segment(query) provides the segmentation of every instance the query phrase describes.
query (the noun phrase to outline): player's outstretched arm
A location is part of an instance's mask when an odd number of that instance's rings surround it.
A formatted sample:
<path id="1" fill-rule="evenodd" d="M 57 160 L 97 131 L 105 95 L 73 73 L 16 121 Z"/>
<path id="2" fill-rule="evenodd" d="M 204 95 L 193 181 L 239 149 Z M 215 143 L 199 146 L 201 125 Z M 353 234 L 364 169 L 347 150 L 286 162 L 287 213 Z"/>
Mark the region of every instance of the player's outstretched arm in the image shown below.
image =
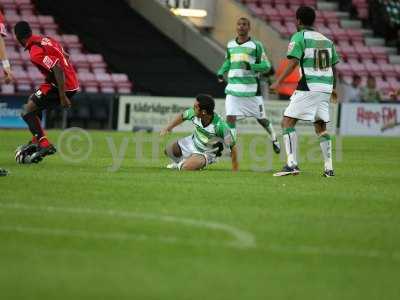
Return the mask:
<path id="1" fill-rule="evenodd" d="M 64 72 L 57 62 L 53 68 L 52 69 L 57 85 L 57 87 L 61 104 L 63 107 L 67 108 L 71 107 L 71 103 L 67 96 L 66 97 L 65 88 L 65 76 Z"/>
<path id="2" fill-rule="evenodd" d="M 169 133 L 176 127 L 182 123 L 184 122 L 184 120 L 182 114 L 180 114 L 176 116 L 166 127 L 161 130 L 160 135 L 160 136 L 164 136 Z"/>
<path id="3" fill-rule="evenodd" d="M 231 155 L 232 167 L 232 171 L 238 171 L 239 169 L 238 157 L 237 150 L 237 146 L 235 145 L 231 147 Z"/>

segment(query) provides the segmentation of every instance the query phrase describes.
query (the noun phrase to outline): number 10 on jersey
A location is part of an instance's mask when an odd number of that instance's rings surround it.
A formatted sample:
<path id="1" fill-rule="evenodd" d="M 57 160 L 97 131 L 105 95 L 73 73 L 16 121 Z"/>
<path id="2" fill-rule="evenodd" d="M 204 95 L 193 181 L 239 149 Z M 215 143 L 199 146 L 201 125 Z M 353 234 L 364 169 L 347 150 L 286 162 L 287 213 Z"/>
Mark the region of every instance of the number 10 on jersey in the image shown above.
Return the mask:
<path id="1" fill-rule="evenodd" d="M 330 67 L 330 58 L 329 51 L 326 49 L 315 49 L 314 52 L 314 69 L 317 70 L 325 70 Z"/>

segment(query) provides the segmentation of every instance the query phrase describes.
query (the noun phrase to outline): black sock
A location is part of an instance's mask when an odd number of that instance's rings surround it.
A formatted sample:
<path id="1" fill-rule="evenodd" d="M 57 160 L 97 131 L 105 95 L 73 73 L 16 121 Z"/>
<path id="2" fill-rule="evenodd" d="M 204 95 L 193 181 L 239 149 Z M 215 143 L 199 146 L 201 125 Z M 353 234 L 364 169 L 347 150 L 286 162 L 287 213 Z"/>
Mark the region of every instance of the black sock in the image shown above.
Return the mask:
<path id="1" fill-rule="evenodd" d="M 42 132 L 41 128 L 37 126 L 37 120 L 38 118 L 35 112 L 30 112 L 22 115 L 23 120 L 25 121 L 29 128 L 29 129 L 33 136 L 35 136 L 39 139 L 41 136 L 41 132 Z"/>

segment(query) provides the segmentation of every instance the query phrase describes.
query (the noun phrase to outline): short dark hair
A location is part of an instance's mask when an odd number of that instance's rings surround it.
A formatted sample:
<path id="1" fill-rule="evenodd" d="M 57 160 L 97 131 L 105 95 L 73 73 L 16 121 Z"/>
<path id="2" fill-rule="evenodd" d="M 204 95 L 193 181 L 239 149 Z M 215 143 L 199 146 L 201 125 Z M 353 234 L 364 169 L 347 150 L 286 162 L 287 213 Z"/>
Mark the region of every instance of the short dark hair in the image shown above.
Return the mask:
<path id="1" fill-rule="evenodd" d="M 196 96 L 196 100 L 199 102 L 199 106 L 201 110 L 205 110 L 210 115 L 214 113 L 215 103 L 214 98 L 213 100 L 212 96 L 205 94 L 200 94 Z"/>
<path id="2" fill-rule="evenodd" d="M 247 22 L 249 26 L 251 25 L 250 22 L 251 21 L 247 18 L 245 17 L 241 17 L 237 20 L 240 21 L 238 20 L 243 20 Z"/>
<path id="3" fill-rule="evenodd" d="M 308 6 L 301 6 L 297 9 L 296 13 L 296 17 L 299 21 L 300 19 L 301 24 L 307 26 L 312 26 L 314 23 L 316 17 L 315 10 L 312 8 Z"/>
<path id="4" fill-rule="evenodd" d="M 21 21 L 17 23 L 16 24 L 14 27 L 14 33 L 18 40 L 26 39 L 30 37 L 32 34 L 32 30 L 29 24 L 25 21 Z"/>

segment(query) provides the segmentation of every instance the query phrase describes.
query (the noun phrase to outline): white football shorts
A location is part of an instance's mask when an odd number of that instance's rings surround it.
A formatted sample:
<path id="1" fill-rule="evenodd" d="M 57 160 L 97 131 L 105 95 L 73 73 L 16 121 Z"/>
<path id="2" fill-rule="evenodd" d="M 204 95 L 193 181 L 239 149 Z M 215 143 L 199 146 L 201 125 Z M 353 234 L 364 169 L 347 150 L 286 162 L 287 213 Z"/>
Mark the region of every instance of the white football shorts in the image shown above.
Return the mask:
<path id="1" fill-rule="evenodd" d="M 290 98 L 290 102 L 288 106 L 284 112 L 284 116 L 302 120 L 314 122 L 320 120 L 328 123 L 330 119 L 329 114 L 329 106 L 331 94 L 322 92 L 308 91 L 298 91 L 296 90 Z"/>
<path id="2" fill-rule="evenodd" d="M 198 154 L 204 156 L 204 157 L 206 161 L 206 166 L 214 163 L 218 160 L 215 158 L 217 158 L 215 154 L 211 152 L 202 152 L 198 150 L 197 149 L 194 144 L 192 137 L 192 135 L 185 137 L 180 139 L 179 138 L 177 142 L 182 152 L 183 159 L 187 159 L 188 158 L 193 154 Z"/>
<path id="3" fill-rule="evenodd" d="M 253 117 L 257 119 L 262 119 L 266 118 L 263 96 L 241 97 L 231 95 L 227 95 L 226 98 L 225 104 L 226 116 L 237 116 L 238 118 Z"/>

